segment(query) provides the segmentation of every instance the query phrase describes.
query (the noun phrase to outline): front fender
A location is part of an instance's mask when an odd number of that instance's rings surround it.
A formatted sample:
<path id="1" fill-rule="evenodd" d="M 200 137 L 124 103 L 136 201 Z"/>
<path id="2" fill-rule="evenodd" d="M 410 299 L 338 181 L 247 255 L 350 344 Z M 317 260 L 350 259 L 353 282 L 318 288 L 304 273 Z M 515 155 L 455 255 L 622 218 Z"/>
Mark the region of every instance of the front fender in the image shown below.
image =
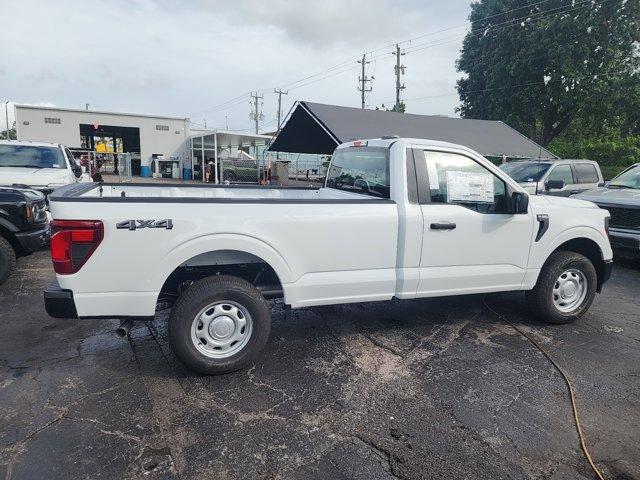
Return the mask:
<path id="1" fill-rule="evenodd" d="M 550 255 L 563 244 L 571 240 L 582 238 L 586 238 L 597 244 L 602 254 L 602 259 L 606 261 L 613 259 L 613 253 L 608 239 L 598 229 L 588 226 L 579 226 L 570 228 L 559 233 L 555 236 L 549 239 L 543 244 L 533 243 L 532 252 L 530 258 L 529 267 L 533 269 L 540 269 L 544 264 Z"/>

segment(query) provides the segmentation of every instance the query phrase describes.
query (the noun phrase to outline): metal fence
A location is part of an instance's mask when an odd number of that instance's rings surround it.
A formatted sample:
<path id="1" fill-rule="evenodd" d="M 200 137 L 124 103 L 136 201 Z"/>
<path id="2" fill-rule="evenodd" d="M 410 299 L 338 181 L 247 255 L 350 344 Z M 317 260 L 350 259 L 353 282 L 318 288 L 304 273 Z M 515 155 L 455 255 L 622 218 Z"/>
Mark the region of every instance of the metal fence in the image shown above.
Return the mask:
<path id="1" fill-rule="evenodd" d="M 70 150 L 76 159 L 85 169 L 91 176 L 94 181 L 101 181 L 101 174 L 119 175 L 121 182 L 128 182 L 132 181 L 133 172 L 132 169 L 132 163 L 133 157 L 137 154 L 127 153 L 105 153 L 79 149 Z"/>
<path id="2" fill-rule="evenodd" d="M 266 185 L 276 183 L 280 185 L 313 184 L 319 184 L 323 183 L 329 159 L 311 158 L 288 154 L 275 155 L 271 154 L 261 155 L 258 159 L 242 158 L 226 158 L 218 160 L 218 182 L 222 184 L 253 184 Z M 205 165 L 205 180 L 214 184 L 216 179 L 213 161 Z M 280 165 L 276 170 L 276 164 Z"/>
<path id="3" fill-rule="evenodd" d="M 323 183 L 326 175 L 330 157 L 317 155 L 264 152 L 258 161 L 260 167 L 262 184 L 272 183 L 276 183 L 280 185 L 319 185 Z M 280 164 L 280 167 L 276 168 L 276 164 Z M 285 172 L 284 177 L 280 172 Z"/>

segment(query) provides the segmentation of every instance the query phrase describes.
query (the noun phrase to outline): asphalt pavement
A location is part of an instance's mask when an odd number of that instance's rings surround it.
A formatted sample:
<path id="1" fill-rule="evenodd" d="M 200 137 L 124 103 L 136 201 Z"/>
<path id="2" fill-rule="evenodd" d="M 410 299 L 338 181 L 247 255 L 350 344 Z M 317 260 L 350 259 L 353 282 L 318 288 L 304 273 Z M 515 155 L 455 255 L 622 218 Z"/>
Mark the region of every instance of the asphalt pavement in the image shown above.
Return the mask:
<path id="1" fill-rule="evenodd" d="M 528 319 L 523 295 L 516 293 L 364 304 L 285 311 L 279 303 L 272 304 L 273 324 L 270 341 L 254 365 L 244 371 L 217 377 L 199 376 L 184 369 L 173 356 L 166 341 L 166 314 L 160 313 L 153 324 L 137 324 L 130 340 L 115 337 L 116 321 L 50 319 L 44 311 L 42 291 L 54 278 L 47 252 L 40 252 L 18 261 L 18 270 L 0 291 L 0 478 L 11 479 L 360 479 L 503 478 L 594 479 L 581 450 L 564 381 L 546 358 L 505 321 L 513 322 L 539 342 L 567 372 L 574 386 L 587 443 L 596 463 L 608 479 L 640 479 L 640 266 L 629 262 L 615 265 L 612 278 L 585 317 L 573 325 L 547 326 Z"/>

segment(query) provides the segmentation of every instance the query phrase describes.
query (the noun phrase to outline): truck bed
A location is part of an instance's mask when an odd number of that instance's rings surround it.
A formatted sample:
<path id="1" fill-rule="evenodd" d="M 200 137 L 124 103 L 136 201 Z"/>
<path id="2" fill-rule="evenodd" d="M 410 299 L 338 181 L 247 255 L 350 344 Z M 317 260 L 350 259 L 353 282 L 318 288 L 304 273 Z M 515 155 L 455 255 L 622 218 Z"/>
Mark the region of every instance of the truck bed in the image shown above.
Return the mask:
<path id="1" fill-rule="evenodd" d="M 55 190 L 50 199 L 51 214 L 55 220 L 97 220 L 103 223 L 104 236 L 98 248 L 76 274 L 58 275 L 60 287 L 72 290 L 79 316 L 153 316 L 162 285 L 176 269 L 214 259 L 217 264 L 229 253 L 267 263 L 277 274 L 287 303 L 294 307 L 389 299 L 395 294 L 398 221 L 398 211 L 395 201 L 331 189 L 139 184 L 80 184 Z M 161 222 L 161 228 L 147 228 L 150 222 Z M 131 223 L 139 228 L 125 228 Z"/>

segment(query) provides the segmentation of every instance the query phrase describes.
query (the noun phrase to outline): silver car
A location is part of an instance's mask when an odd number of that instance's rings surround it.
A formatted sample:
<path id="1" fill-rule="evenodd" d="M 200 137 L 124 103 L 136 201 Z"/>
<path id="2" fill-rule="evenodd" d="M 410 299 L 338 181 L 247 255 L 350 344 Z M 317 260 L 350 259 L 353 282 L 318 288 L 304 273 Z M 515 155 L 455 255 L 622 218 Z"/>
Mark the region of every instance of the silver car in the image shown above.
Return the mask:
<path id="1" fill-rule="evenodd" d="M 600 207 L 609 211 L 611 215 L 609 226 L 610 242 L 615 251 L 629 256 L 640 257 L 640 162 L 628 168 L 614 178 L 603 187 L 590 190 L 575 196 L 575 198 L 586 200 L 596 203 Z"/>
<path id="2" fill-rule="evenodd" d="M 560 196 L 568 196 L 586 191 L 604 185 L 604 178 L 597 162 L 589 160 L 572 159 L 552 160 L 535 160 L 531 159 L 513 161 L 500 165 L 500 168 L 520 184 L 529 194 L 544 194 Z"/>

